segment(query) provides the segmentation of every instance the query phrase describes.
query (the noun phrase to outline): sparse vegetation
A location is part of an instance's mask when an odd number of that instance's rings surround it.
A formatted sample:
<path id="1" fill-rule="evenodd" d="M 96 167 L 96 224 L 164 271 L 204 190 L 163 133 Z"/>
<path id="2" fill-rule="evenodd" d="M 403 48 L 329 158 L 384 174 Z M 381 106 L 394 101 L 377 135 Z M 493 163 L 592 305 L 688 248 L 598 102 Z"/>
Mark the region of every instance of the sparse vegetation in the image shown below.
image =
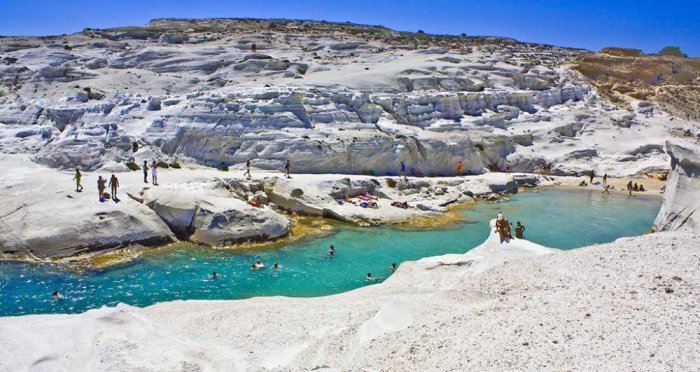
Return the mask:
<path id="1" fill-rule="evenodd" d="M 141 169 L 139 165 L 134 162 L 129 161 L 131 162 L 126 162 L 125 165 L 132 171 L 137 171 Z"/>

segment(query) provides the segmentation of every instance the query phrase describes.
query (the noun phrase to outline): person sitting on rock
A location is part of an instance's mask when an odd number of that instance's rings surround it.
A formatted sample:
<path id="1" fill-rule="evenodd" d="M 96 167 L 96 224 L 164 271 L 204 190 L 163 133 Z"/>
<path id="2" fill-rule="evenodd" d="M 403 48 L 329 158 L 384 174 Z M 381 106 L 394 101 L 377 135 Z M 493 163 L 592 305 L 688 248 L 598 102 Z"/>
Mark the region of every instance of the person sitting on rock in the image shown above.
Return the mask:
<path id="1" fill-rule="evenodd" d="M 525 226 L 523 225 L 522 225 L 520 221 L 517 221 L 516 226 L 515 233 L 516 231 L 516 238 L 521 239 L 523 239 L 523 235 L 525 230 Z"/>
<path id="2" fill-rule="evenodd" d="M 588 185 L 587 184 L 585 180 L 581 180 L 578 186 L 580 187 L 584 187 Z"/>
<path id="3" fill-rule="evenodd" d="M 100 202 L 104 202 L 104 193 L 106 186 L 106 180 L 104 179 L 100 176 L 98 176 L 97 185 L 99 196 L 99 200 Z"/>
<path id="4" fill-rule="evenodd" d="M 632 187 L 633 191 L 638 192 L 639 190 L 638 184 L 636 183 L 634 183 L 633 188 Z"/>
<path id="5" fill-rule="evenodd" d="M 640 184 L 639 187 L 639 191 L 642 192 L 646 191 L 646 190 L 642 184 Z"/>
<path id="6" fill-rule="evenodd" d="M 76 167 L 75 174 L 75 175 L 73 179 L 76 181 L 76 192 L 82 192 L 83 188 L 82 184 L 81 186 L 81 182 L 82 176 L 80 170 L 77 168 Z"/>

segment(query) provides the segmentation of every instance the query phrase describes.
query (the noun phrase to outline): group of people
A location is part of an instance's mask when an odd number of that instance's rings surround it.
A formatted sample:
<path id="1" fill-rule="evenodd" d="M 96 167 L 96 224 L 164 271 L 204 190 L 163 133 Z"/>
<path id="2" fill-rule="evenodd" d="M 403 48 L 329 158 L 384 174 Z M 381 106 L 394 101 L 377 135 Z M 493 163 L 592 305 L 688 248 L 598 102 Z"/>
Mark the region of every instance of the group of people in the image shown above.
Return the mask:
<path id="1" fill-rule="evenodd" d="M 630 180 L 626 185 L 626 189 L 631 196 L 633 192 L 643 192 L 647 191 L 645 187 L 641 184 L 637 184 L 637 183 Z M 615 188 L 608 183 L 608 176 L 606 172 L 602 177 L 603 193 L 610 194 L 610 190 Z M 592 169 L 589 173 L 589 182 L 592 186 L 595 178 L 595 173 Z M 583 187 L 588 186 L 588 183 L 584 180 L 579 181 L 579 186 Z"/>
<path id="2" fill-rule="evenodd" d="M 98 175 L 97 183 L 98 197 L 100 202 L 103 202 L 109 199 L 119 203 L 120 199 L 118 197 L 118 190 L 120 186 L 119 180 L 114 173 L 108 180 Z M 149 169 L 148 161 L 143 161 L 143 167 L 144 183 L 148 183 L 148 171 L 151 170 L 151 180 L 153 185 L 158 185 L 157 168 L 157 162 L 153 161 Z M 82 179 L 82 174 L 79 168 L 76 167 L 73 179 L 76 183 L 76 192 L 83 192 Z M 109 194 L 105 192 L 108 186 L 111 189 Z"/>
<path id="3" fill-rule="evenodd" d="M 500 244 L 504 242 L 509 243 L 511 239 L 513 239 L 512 231 L 513 229 L 512 223 L 508 221 L 501 211 L 497 216 L 495 226 L 496 228 L 495 233 L 499 234 Z M 524 235 L 525 227 L 520 221 L 517 221 L 515 228 L 515 235 L 517 239 L 523 239 Z"/>

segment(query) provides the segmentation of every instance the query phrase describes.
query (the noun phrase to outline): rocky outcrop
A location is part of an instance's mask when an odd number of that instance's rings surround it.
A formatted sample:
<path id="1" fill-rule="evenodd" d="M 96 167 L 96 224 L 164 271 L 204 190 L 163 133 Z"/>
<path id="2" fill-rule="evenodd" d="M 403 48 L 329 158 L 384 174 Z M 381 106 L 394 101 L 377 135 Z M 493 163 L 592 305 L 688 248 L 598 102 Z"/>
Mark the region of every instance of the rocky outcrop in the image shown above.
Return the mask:
<path id="1" fill-rule="evenodd" d="M 671 169 L 666 186 L 663 203 L 653 227 L 655 231 L 683 230 L 696 231 L 700 230 L 700 152 L 698 143 L 682 142 L 667 142 L 666 151 L 671 157 Z"/>
<path id="2" fill-rule="evenodd" d="M 99 202 L 92 178 L 89 185 L 85 182 L 85 191 L 81 193 L 68 191 L 69 187 L 56 188 L 57 183 L 70 184 L 70 174 L 62 174 L 34 165 L 23 157 L 3 155 L 2 162 L 7 172 L 14 175 L 1 184 L 2 202 L 0 206 L 0 253 L 14 257 L 37 259 L 68 257 L 136 244 L 150 246 L 159 246 L 174 241 L 175 237 L 157 215 L 147 207 L 123 195 L 118 203 L 111 201 Z"/>
<path id="3" fill-rule="evenodd" d="M 289 231 L 289 219 L 264 206 L 259 208 L 253 206 L 222 189 L 222 185 L 212 182 L 192 182 L 187 184 L 173 185 L 146 190 L 143 196 L 143 200 L 158 216 L 162 218 L 179 237 L 197 243 L 216 246 L 272 240 L 286 235 Z"/>

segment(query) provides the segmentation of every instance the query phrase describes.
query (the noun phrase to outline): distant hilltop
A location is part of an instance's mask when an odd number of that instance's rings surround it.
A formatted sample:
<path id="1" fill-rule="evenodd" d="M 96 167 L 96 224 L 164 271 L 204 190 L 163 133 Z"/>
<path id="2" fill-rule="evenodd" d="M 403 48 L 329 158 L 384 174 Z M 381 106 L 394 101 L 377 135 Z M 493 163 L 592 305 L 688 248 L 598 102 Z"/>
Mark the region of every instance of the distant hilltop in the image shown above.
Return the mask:
<path id="1" fill-rule="evenodd" d="M 405 31 L 396 31 L 380 25 L 367 25 L 348 22 L 339 22 L 291 19 L 224 18 L 193 19 L 189 18 L 155 18 L 144 26 L 131 26 L 102 29 L 86 28 L 83 33 L 97 33 L 127 38 L 134 37 L 157 39 L 164 33 L 211 33 L 230 34 L 248 30 L 253 31 L 287 32 L 291 34 L 326 34 L 331 31 L 339 36 L 345 35 L 384 42 L 388 44 L 408 44 L 450 47 L 457 43 L 462 45 L 466 42 L 473 45 L 481 45 L 497 43 L 505 46 L 519 44 L 553 47 L 553 45 L 521 42 L 512 38 L 493 36 L 468 36 L 464 33 L 460 35 L 434 34 L 428 34 L 421 30 L 415 32 Z M 584 49 L 562 47 L 562 49 L 585 51 Z"/>

